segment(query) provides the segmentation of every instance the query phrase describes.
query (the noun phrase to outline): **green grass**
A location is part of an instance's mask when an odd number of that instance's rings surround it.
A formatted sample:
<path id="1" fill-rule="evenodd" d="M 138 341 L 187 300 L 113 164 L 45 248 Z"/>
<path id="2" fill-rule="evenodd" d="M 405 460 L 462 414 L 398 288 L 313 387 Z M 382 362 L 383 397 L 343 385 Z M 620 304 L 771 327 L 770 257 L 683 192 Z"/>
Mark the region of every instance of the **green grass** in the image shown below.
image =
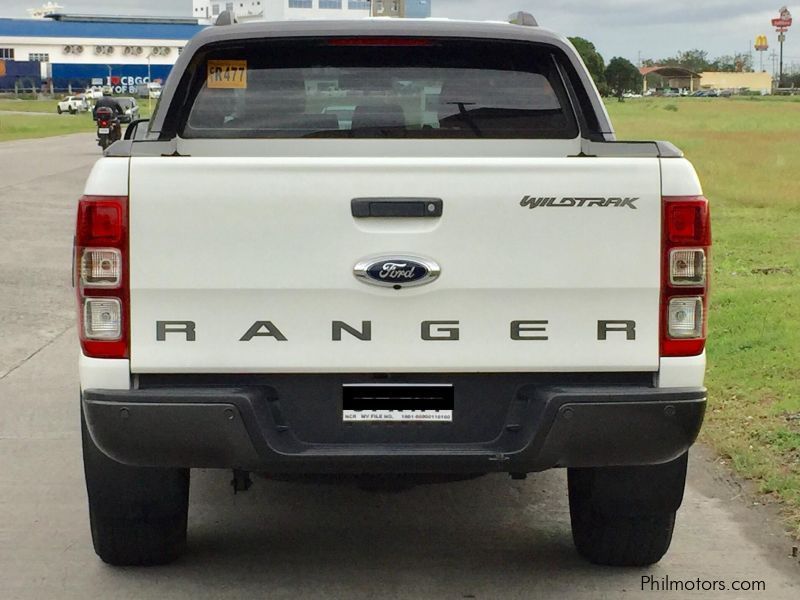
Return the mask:
<path id="1" fill-rule="evenodd" d="M 35 114 L 29 115 L 16 114 L 0 111 L 0 141 L 6 141 L 31 138 L 39 138 L 83 132 L 93 132 L 95 127 L 90 115 L 85 113 L 76 115 L 65 114 L 61 115 L 39 115 Z"/>
<path id="2" fill-rule="evenodd" d="M 0 111 L 42 112 L 56 114 L 58 100 L 28 100 L 6 99 L 0 99 Z"/>
<path id="3" fill-rule="evenodd" d="M 90 113 L 81 113 L 74 115 L 66 113 L 60 115 L 56 113 L 57 100 L 30 100 L 0 99 L 0 142 L 21 139 L 46 137 L 94 131 L 95 125 L 91 118 Z M 139 101 L 140 113 L 140 118 L 147 118 L 149 114 L 148 103 L 147 99 L 143 99 Z M 19 114 L 17 113 L 49 113 L 47 114 Z"/>
<path id="4" fill-rule="evenodd" d="M 713 274 L 708 353 L 710 404 L 703 436 L 740 474 L 757 482 L 761 491 L 785 502 L 792 527 L 800 536 L 800 151 L 800 97 L 776 99 L 646 99 L 607 103 L 620 139 L 667 139 L 682 148 L 698 170 L 707 196 L 711 199 L 714 231 Z"/>

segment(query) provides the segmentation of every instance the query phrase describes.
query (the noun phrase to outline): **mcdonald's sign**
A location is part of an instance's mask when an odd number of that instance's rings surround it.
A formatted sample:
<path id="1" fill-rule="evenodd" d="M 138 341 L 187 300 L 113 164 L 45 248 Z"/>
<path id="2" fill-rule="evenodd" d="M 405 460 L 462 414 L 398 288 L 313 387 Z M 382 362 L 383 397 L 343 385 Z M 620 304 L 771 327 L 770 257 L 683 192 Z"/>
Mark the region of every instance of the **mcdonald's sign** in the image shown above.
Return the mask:
<path id="1" fill-rule="evenodd" d="M 755 46 L 755 50 L 762 52 L 769 50 L 769 44 L 766 35 L 759 35 L 756 39 Z"/>

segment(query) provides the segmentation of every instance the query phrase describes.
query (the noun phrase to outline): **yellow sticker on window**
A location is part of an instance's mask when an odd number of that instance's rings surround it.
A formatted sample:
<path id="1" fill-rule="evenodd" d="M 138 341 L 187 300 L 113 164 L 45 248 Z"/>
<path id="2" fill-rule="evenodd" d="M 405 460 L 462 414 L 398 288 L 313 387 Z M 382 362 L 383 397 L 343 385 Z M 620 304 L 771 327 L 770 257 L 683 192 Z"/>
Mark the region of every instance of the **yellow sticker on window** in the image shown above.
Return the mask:
<path id="1" fill-rule="evenodd" d="M 209 60 L 207 66 L 207 87 L 214 89 L 247 89 L 247 60 Z"/>

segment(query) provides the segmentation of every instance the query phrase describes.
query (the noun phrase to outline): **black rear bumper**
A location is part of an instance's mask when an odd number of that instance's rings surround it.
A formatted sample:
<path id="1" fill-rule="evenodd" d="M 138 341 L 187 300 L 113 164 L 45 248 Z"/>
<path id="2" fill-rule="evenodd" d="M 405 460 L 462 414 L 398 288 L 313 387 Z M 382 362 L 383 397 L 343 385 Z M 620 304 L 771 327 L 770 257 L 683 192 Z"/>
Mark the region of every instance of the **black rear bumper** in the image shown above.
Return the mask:
<path id="1" fill-rule="evenodd" d="M 524 375 L 457 375 L 454 423 L 394 424 L 343 424 L 341 417 L 341 376 L 293 376 L 290 384 L 255 382 L 240 386 L 218 386 L 213 380 L 124 391 L 86 390 L 82 398 L 85 418 L 93 440 L 102 451 L 119 462 L 139 466 L 231 468 L 282 474 L 365 473 L 528 473 L 556 467 L 585 467 L 647 465 L 669 462 L 686 452 L 696 439 L 704 417 L 707 393 L 703 388 L 659 389 L 642 385 L 543 385 L 532 377 L 528 384 Z"/>

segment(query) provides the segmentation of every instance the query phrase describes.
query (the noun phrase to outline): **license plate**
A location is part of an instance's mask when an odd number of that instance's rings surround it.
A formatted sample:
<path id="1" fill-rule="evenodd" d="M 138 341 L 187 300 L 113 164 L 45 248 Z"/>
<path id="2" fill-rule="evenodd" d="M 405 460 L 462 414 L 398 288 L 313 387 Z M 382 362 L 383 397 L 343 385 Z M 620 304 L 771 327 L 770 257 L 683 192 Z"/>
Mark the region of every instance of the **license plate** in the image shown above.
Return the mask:
<path id="1" fill-rule="evenodd" d="M 343 402 L 342 421 L 348 423 L 452 423 L 454 416 L 454 394 L 452 385 L 442 384 L 427 385 L 405 384 L 361 385 L 355 384 L 343 386 Z"/>
<path id="2" fill-rule="evenodd" d="M 110 129 L 108 128 L 99 128 L 98 131 L 99 134 L 108 134 L 110 133 Z"/>
<path id="3" fill-rule="evenodd" d="M 453 410 L 365 410 L 361 411 L 355 410 L 345 410 L 343 413 L 343 421 L 352 423 L 361 422 L 383 422 L 408 423 L 415 422 L 419 423 L 430 422 L 434 422 L 449 423 L 453 421 Z"/>

